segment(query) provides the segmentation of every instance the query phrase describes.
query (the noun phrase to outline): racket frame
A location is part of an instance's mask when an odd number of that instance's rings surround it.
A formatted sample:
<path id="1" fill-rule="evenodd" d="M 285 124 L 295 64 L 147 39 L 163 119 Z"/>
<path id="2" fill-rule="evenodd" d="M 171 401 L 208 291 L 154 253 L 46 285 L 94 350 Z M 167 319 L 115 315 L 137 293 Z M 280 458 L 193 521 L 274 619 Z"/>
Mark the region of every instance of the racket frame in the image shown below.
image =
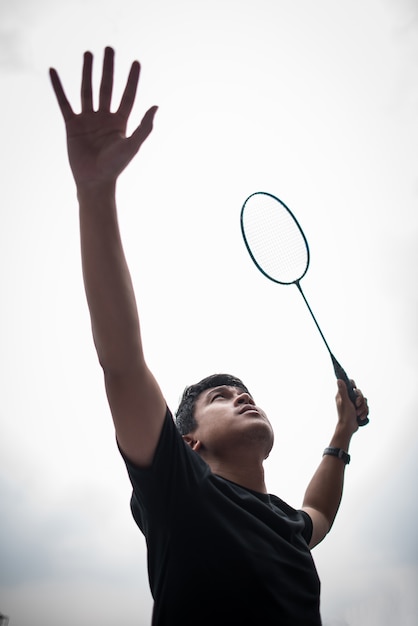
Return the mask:
<path id="1" fill-rule="evenodd" d="M 240 217 L 240 223 L 242 236 L 247 250 L 253 262 L 259 271 L 267 278 L 277 284 L 286 285 L 295 284 L 299 291 L 311 315 L 330 356 L 336 378 L 344 381 L 346 385 L 349 396 L 355 407 L 356 405 L 357 393 L 351 381 L 348 377 L 345 371 L 332 352 L 326 339 L 307 300 L 301 287 L 300 282 L 307 272 L 310 262 L 310 252 L 307 239 L 302 228 L 294 214 L 284 202 L 272 194 L 267 192 L 258 191 L 251 194 L 245 201 L 242 207 Z M 307 258 L 306 266 L 302 274 L 296 279 L 292 281 L 281 281 L 273 277 L 263 269 L 263 267 L 259 264 L 252 251 L 245 231 L 244 220 L 245 208 L 249 200 L 258 195 L 267 196 L 276 201 L 287 211 L 295 223 L 306 246 Z M 370 421 L 367 417 L 362 420 L 357 417 L 358 426 L 364 426 Z"/>

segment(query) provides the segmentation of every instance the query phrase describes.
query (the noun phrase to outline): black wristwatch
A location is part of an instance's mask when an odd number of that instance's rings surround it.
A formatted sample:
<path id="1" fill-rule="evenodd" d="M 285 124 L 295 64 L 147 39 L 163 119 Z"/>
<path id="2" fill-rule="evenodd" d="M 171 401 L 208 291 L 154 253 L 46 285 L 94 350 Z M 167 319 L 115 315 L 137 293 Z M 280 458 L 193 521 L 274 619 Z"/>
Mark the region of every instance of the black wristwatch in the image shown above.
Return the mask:
<path id="1" fill-rule="evenodd" d="M 334 447 L 326 447 L 323 453 L 323 456 L 328 455 L 334 456 L 342 460 L 345 464 L 349 464 L 350 462 L 350 455 L 342 449 Z"/>

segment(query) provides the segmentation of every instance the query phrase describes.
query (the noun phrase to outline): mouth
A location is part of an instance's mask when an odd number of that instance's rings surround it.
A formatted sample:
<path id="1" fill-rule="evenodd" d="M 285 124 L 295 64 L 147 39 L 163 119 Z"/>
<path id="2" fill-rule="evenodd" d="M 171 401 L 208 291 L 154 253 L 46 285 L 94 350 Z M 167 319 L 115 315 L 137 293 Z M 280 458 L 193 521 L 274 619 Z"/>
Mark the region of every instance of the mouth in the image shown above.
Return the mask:
<path id="1" fill-rule="evenodd" d="M 256 406 L 251 404 L 246 404 L 242 406 L 239 412 L 239 414 L 243 414 L 245 413 L 252 412 L 258 414 L 259 414 L 259 412 Z"/>

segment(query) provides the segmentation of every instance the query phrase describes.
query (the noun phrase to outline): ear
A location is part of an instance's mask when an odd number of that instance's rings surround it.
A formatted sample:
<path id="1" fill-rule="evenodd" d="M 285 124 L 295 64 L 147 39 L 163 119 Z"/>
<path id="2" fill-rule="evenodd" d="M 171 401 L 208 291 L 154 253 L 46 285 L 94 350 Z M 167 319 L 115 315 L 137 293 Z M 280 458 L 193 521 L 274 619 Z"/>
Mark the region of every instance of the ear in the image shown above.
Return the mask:
<path id="1" fill-rule="evenodd" d="M 182 437 L 186 444 L 190 446 L 194 451 L 198 451 L 200 449 L 201 445 L 201 444 L 200 440 L 198 440 L 194 439 L 191 435 L 183 435 Z"/>

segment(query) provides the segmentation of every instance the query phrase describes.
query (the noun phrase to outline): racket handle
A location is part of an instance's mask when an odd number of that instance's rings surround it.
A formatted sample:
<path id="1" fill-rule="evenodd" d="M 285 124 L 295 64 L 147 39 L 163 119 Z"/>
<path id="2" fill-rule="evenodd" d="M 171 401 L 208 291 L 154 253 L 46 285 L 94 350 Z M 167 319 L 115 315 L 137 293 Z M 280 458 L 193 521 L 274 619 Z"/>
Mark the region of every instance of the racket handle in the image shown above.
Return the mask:
<path id="1" fill-rule="evenodd" d="M 348 390 L 348 394 L 352 402 L 356 407 L 356 402 L 357 394 L 353 386 L 344 369 L 332 354 L 331 355 L 332 361 L 336 378 L 344 381 Z M 362 420 L 358 418 L 357 419 L 359 426 L 364 426 L 369 423 L 369 418 L 366 418 Z"/>

